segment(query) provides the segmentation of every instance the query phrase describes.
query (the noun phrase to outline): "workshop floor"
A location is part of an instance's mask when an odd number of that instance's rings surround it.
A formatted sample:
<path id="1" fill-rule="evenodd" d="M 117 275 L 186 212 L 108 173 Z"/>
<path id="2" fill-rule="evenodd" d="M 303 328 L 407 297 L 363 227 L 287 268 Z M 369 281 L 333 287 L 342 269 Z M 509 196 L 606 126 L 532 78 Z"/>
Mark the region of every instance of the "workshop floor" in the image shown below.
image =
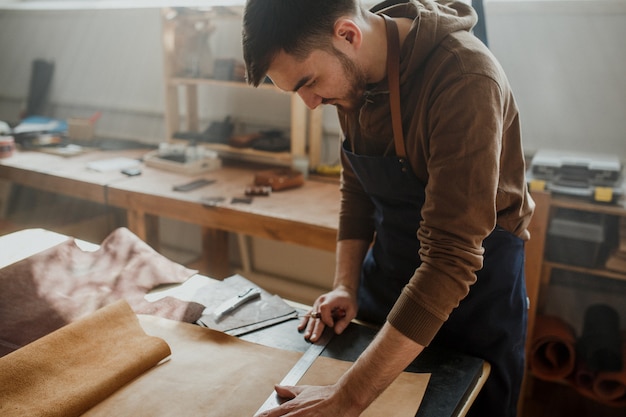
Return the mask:
<path id="1" fill-rule="evenodd" d="M 626 407 L 609 407 L 586 398 L 580 395 L 570 387 L 563 384 L 534 380 L 531 390 L 531 397 L 525 400 L 522 417 L 622 417 L 626 416 Z"/>

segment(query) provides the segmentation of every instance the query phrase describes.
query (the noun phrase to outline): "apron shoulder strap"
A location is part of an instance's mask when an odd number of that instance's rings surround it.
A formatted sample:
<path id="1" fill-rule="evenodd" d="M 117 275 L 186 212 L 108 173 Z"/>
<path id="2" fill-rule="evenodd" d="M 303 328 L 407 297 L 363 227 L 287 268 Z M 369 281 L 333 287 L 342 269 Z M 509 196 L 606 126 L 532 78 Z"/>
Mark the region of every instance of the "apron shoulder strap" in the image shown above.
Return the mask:
<path id="1" fill-rule="evenodd" d="M 399 51 L 400 45 L 398 29 L 394 20 L 383 14 L 381 15 L 386 23 L 387 41 L 387 74 L 389 87 L 390 101 L 390 105 L 394 138 L 394 143 L 397 156 L 402 158 L 406 158 L 406 152 L 403 133 L 401 111 L 400 101 L 399 62 L 400 55 Z"/>

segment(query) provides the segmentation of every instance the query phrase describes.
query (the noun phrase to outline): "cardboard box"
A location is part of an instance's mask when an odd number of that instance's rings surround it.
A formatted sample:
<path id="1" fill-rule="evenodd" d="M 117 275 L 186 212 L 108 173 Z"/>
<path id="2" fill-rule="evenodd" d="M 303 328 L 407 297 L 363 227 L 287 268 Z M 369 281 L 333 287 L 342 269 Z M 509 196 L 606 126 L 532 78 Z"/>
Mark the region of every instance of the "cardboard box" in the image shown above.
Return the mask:
<path id="1" fill-rule="evenodd" d="M 94 137 L 95 125 L 92 119 L 88 118 L 69 118 L 67 122 L 68 122 L 68 136 L 70 139 L 81 140 L 92 140 Z"/>

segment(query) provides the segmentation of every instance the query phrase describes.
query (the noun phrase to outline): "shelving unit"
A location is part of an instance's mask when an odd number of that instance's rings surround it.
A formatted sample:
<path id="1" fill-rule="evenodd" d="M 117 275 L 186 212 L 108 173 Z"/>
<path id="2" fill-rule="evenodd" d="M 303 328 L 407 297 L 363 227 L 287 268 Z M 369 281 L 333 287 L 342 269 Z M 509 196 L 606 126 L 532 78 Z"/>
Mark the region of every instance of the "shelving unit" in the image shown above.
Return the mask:
<path id="1" fill-rule="evenodd" d="M 546 258 L 549 224 L 559 209 L 567 209 L 613 216 L 617 218 L 626 217 L 626 200 L 623 199 L 614 204 L 597 203 L 561 196 L 556 196 L 544 191 L 533 191 L 532 196 L 536 204 L 535 213 L 529 227 L 531 238 L 526 245 L 526 275 L 527 289 L 530 305 L 528 323 L 527 352 L 529 352 L 532 341 L 536 315 L 544 312 L 548 301 L 547 296 L 554 270 L 566 271 L 582 278 L 577 279 L 578 285 L 590 287 L 605 285 L 609 284 L 626 301 L 626 272 L 609 270 L 600 265 L 590 267 L 573 265 L 568 263 L 552 261 Z M 523 392 L 524 396 L 528 396 L 533 377 L 531 373 L 527 371 Z"/>
<path id="2" fill-rule="evenodd" d="M 544 256 L 548 231 L 548 227 L 556 209 L 562 208 L 604 214 L 617 217 L 626 217 L 626 204 L 623 200 L 617 204 L 607 204 L 593 203 L 572 198 L 562 197 L 555 197 L 546 192 L 533 192 L 532 196 L 536 203 L 536 209 L 530 229 L 531 237 L 527 249 L 527 280 L 532 290 L 531 304 L 532 322 L 537 312 L 541 312 L 545 306 L 540 295 L 545 293 L 546 288 L 550 285 L 550 277 L 553 269 L 559 269 L 594 276 L 618 280 L 626 282 L 626 273 L 610 270 L 600 267 L 587 267 L 577 266 L 565 263 L 546 260 Z M 529 319 L 529 329 L 533 328 Z M 532 302 L 534 297 L 536 303 Z"/>
<path id="3" fill-rule="evenodd" d="M 240 18 L 241 9 L 237 8 L 228 8 L 229 12 L 224 18 L 214 9 L 191 11 L 187 8 L 185 13 L 180 13 L 174 8 L 163 8 L 162 13 L 162 26 L 164 65 L 166 138 L 167 142 L 180 141 L 173 136 L 179 131 L 200 133 L 200 121 L 198 103 L 201 89 L 210 86 L 219 86 L 235 89 L 247 89 L 249 94 L 256 94 L 255 90 L 244 82 L 209 78 L 199 70 L 193 77 L 181 70 L 181 60 L 180 51 L 185 41 L 181 28 L 200 24 L 209 27 L 212 19 L 229 18 Z M 202 143 L 202 145 L 217 151 L 220 155 L 259 162 L 281 165 L 290 165 L 295 157 L 308 158 L 310 167 L 315 167 L 319 162 L 321 152 L 322 130 L 321 110 L 310 111 L 296 94 L 282 92 L 271 84 L 264 84 L 257 88 L 263 90 L 270 90 L 285 96 L 285 100 L 290 100 L 290 134 L 291 144 L 289 152 L 278 152 L 262 151 L 249 148 L 239 148 L 217 143 Z M 181 113 L 181 92 L 183 97 L 185 111 Z"/>

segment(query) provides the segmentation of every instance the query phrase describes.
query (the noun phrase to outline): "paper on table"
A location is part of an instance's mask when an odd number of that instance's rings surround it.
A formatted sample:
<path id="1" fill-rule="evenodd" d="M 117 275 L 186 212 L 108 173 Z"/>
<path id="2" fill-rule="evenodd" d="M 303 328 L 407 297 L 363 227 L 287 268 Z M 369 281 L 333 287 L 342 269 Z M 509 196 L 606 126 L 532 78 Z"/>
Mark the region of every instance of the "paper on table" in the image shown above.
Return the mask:
<path id="1" fill-rule="evenodd" d="M 42 116 L 29 116 L 24 119 L 18 125 L 13 128 L 12 133 L 17 134 L 29 133 L 48 132 L 59 133 L 67 131 L 67 122 L 64 120 L 50 118 Z"/>
<path id="2" fill-rule="evenodd" d="M 96 161 L 88 162 L 87 164 L 87 168 L 96 171 L 101 172 L 120 171 L 123 169 L 137 167 L 142 163 L 139 160 L 130 158 L 122 157 L 116 157 L 118 158 L 113 158 Z"/>

